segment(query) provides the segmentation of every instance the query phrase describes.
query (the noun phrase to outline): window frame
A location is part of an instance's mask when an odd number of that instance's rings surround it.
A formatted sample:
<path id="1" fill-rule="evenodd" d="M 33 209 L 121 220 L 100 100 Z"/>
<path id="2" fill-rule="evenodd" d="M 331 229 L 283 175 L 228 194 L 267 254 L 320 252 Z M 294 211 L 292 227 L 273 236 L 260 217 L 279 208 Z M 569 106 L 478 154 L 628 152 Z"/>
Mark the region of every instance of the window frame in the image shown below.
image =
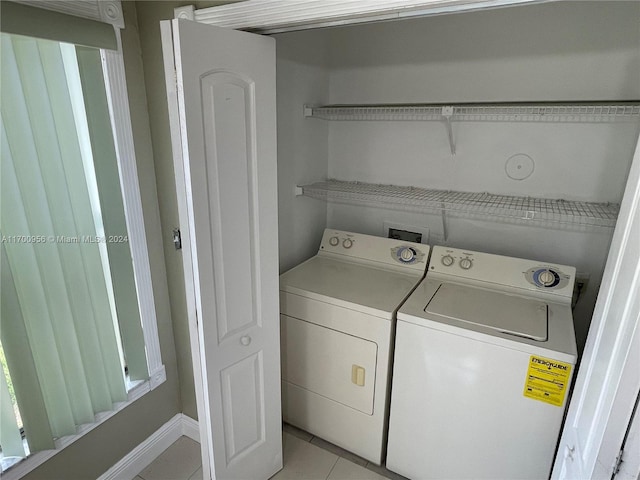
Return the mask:
<path id="1" fill-rule="evenodd" d="M 120 33 L 117 29 L 118 51 L 100 50 L 111 123 L 111 129 L 113 134 L 125 211 L 125 215 L 131 251 L 141 319 L 148 363 L 150 391 L 167 380 L 161 356 L 149 258 L 136 159 L 121 41 Z"/>
<path id="2" fill-rule="evenodd" d="M 27 474 L 113 416 L 166 381 L 166 371 L 162 362 L 149 257 L 138 174 L 123 55 L 120 28 L 124 28 L 124 20 L 120 0 L 86 0 L 82 2 L 67 0 L 49 3 L 36 0 L 12 0 L 15 2 L 108 23 L 114 26 L 118 47 L 116 51 L 100 49 L 100 53 L 119 174 L 135 280 L 149 373 L 149 380 L 135 383 L 128 391 L 127 400 L 114 405 L 113 410 L 97 414 L 93 423 L 79 426 L 76 434 L 63 437 L 55 440 L 55 449 L 33 453 L 1 474 L 4 480 L 16 480 Z"/>

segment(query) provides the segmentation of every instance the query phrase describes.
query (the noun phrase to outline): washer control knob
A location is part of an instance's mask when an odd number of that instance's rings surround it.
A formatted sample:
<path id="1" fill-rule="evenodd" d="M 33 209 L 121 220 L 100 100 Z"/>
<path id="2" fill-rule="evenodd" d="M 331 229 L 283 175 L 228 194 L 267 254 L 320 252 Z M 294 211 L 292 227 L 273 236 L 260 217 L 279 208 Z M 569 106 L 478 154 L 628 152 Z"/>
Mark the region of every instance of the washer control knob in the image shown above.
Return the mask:
<path id="1" fill-rule="evenodd" d="M 544 286 L 548 286 L 554 283 L 556 279 L 554 274 L 550 270 L 546 270 L 542 272 L 541 272 L 538 277 L 539 282 Z"/>
<path id="2" fill-rule="evenodd" d="M 353 246 L 353 242 L 351 239 L 347 238 L 348 239 L 343 240 L 342 245 L 344 248 L 348 249 L 352 247 Z"/>
<path id="3" fill-rule="evenodd" d="M 331 246 L 337 246 L 339 243 L 339 238 L 336 236 L 329 238 L 329 242 Z"/>
<path id="4" fill-rule="evenodd" d="M 462 269 L 467 270 L 471 268 L 472 266 L 472 261 L 468 258 L 464 258 L 460 260 L 459 265 Z"/>
<path id="5" fill-rule="evenodd" d="M 454 261 L 453 257 L 449 255 L 446 255 L 442 257 L 441 261 L 443 265 L 448 267 L 449 266 L 453 265 Z"/>
<path id="6" fill-rule="evenodd" d="M 410 248 L 405 247 L 401 250 L 400 255 L 400 259 L 405 262 L 411 262 L 415 257 L 415 252 Z"/>

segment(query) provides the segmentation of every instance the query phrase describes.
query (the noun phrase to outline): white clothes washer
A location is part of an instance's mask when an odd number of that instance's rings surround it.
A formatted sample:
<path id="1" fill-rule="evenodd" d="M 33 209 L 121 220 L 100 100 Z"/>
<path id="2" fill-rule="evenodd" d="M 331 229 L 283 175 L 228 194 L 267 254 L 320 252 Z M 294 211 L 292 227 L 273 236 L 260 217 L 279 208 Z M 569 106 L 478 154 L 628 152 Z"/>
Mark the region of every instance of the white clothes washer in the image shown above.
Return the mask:
<path id="1" fill-rule="evenodd" d="M 318 254 L 280 276 L 283 420 L 378 464 L 383 460 L 388 412 L 390 362 L 397 309 L 424 277 L 430 247 L 422 244 L 327 229 L 324 233 Z"/>
<path id="2" fill-rule="evenodd" d="M 527 479 L 546 480 L 550 474 L 577 355 L 571 305 L 575 274 L 575 268 L 437 246 L 433 248 L 427 275 L 398 313 L 386 468 L 412 479 Z"/>

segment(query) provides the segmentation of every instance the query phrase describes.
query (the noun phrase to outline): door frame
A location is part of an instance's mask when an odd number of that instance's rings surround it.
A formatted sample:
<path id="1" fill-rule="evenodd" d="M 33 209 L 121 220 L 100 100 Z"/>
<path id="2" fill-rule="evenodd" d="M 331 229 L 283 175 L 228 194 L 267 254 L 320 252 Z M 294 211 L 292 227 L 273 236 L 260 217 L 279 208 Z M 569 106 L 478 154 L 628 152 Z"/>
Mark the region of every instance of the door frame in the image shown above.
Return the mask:
<path id="1" fill-rule="evenodd" d="M 634 288 L 640 283 L 640 259 L 635 254 L 640 241 L 640 140 L 639 136 L 631 165 L 618 219 L 611 244 L 583 356 L 561 436 L 552 474 L 554 480 L 570 479 L 577 473 L 586 478 L 611 478 L 616 464 L 640 389 L 640 296 Z M 611 309 L 620 278 L 632 278 L 630 285 L 622 285 L 622 292 L 631 291 L 619 316 L 611 316 Z M 595 414 L 586 428 L 575 426 L 584 419 L 583 406 L 595 405 Z M 591 388 L 592 377 L 603 371 L 602 383 L 597 390 Z M 617 327 L 614 342 L 607 338 L 608 328 Z M 607 358 L 607 364 L 603 363 L 603 358 Z"/>
<path id="2" fill-rule="evenodd" d="M 339 2 L 324 2 L 320 0 L 272 0 L 265 5 L 258 0 L 251 0 L 195 10 L 193 4 L 175 8 L 175 18 L 191 20 L 206 24 L 235 29 L 243 29 L 262 34 L 271 34 L 302 30 L 422 17 L 453 13 L 478 11 L 503 7 L 542 3 L 550 0 L 388 0 L 384 3 L 377 0 L 361 0 L 357 3 L 346 4 Z"/>
<path id="3" fill-rule="evenodd" d="M 213 437 L 209 412 L 208 397 L 205 393 L 208 389 L 205 366 L 200 352 L 203 347 L 198 328 L 197 303 L 196 290 L 200 288 L 199 283 L 194 274 L 193 255 L 195 241 L 193 213 L 188 205 L 187 185 L 182 148 L 182 140 L 186 133 L 170 127 L 170 140 L 171 140 L 179 219 L 187 219 L 187 228 L 181 228 L 180 234 L 190 346 L 200 438 L 203 479 L 215 478 L 212 474 L 215 470 L 213 451 L 209 447 Z M 180 115 L 175 64 L 173 32 L 171 20 L 160 22 L 162 51 L 167 95 L 169 121 L 170 125 L 185 125 Z"/>

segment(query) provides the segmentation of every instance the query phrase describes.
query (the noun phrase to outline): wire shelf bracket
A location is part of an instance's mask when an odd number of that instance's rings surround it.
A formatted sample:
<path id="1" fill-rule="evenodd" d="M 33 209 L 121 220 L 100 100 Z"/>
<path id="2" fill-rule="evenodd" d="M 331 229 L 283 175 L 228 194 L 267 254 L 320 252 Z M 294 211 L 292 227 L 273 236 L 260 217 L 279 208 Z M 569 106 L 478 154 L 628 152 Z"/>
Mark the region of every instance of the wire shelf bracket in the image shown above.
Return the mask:
<path id="1" fill-rule="evenodd" d="M 454 108 L 451 106 L 443 106 L 442 109 L 442 116 L 445 122 L 445 125 L 447 129 L 448 136 L 450 147 L 451 154 L 455 156 L 455 143 L 453 135 L 453 131 L 451 121 L 452 117 L 454 114 Z"/>

